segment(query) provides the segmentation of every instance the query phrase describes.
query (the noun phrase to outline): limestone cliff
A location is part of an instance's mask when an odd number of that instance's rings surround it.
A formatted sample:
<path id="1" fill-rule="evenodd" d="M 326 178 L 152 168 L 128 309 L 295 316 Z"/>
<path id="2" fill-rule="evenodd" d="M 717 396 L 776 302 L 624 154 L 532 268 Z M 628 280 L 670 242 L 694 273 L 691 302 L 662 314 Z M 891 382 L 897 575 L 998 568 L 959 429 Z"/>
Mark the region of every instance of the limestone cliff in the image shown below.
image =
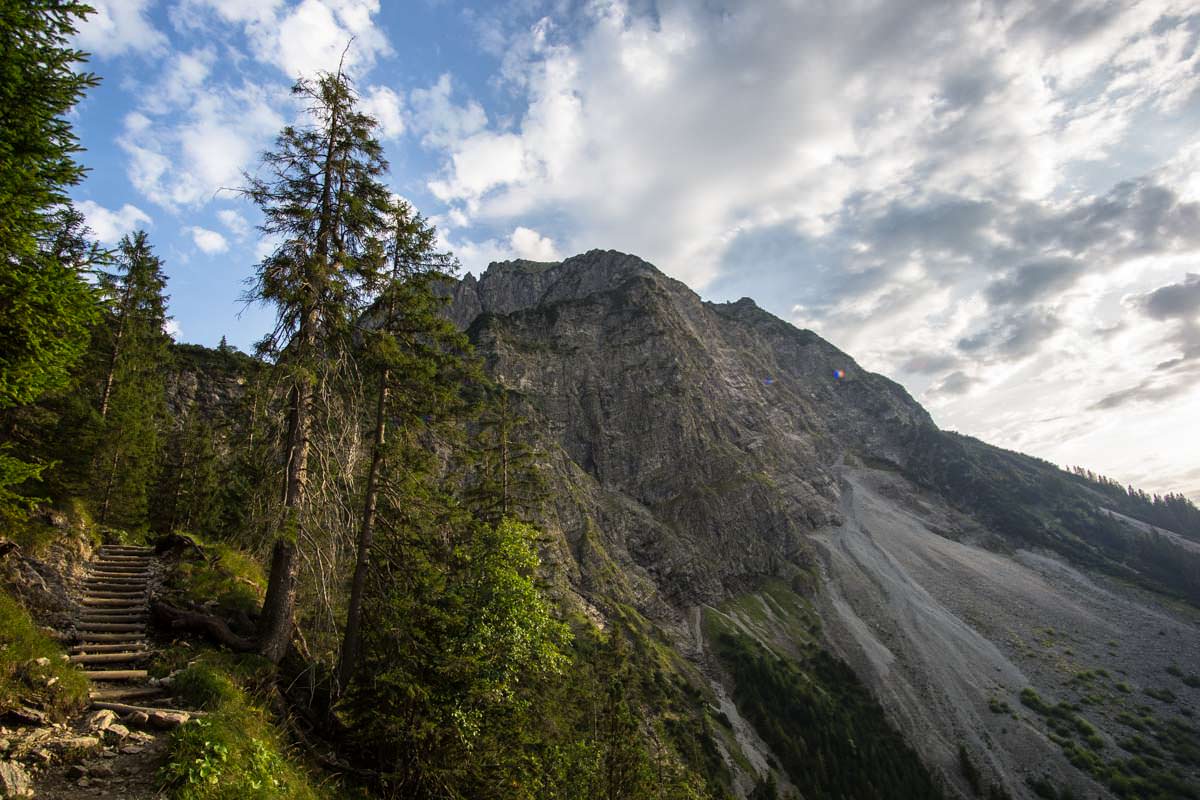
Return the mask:
<path id="1" fill-rule="evenodd" d="M 776 759 L 753 725 L 740 717 L 728 672 L 713 655 L 713 629 L 748 633 L 780 654 L 797 652 L 813 629 L 801 608 L 821 618 L 820 645 L 847 660 L 953 793 L 973 794 L 961 762 L 971 760 L 983 783 L 1015 797 L 1031 796 L 1031 782 L 1045 780 L 1087 796 L 1109 796 L 1132 754 L 1116 746 L 1142 711 L 1128 695 L 1166 683 L 1170 665 L 1200 663 L 1195 608 L 1166 600 L 1160 591 L 1194 603 L 1192 571 L 1200 576 L 1200 546 L 1110 521 L 1098 495 L 1051 465 L 940 431 L 901 386 L 869 371 L 810 331 L 796 329 L 745 300 L 713 305 L 635 256 L 596 250 L 558 263 L 504 262 L 454 285 L 449 314 L 470 334 L 493 376 L 520 396 L 540 431 L 554 489 L 545 524 L 559 538 L 546 549 L 551 571 L 598 617 L 615 604 L 629 604 L 661 628 L 707 679 L 731 725 L 721 745 L 743 795 Z M 1154 709 L 1158 725 L 1191 724 L 1172 714 L 1200 711 L 1197 687 L 1172 684 L 1171 707 Z M 1193 782 L 1200 763 L 1167 755 L 1163 764 Z M 1067 704 L 1049 712 L 1021 693 L 1033 689 Z M 1087 746 L 1058 729 L 1065 717 L 1076 730 L 1099 729 Z M 781 785 L 804 789 L 803 776 L 776 769 Z"/>

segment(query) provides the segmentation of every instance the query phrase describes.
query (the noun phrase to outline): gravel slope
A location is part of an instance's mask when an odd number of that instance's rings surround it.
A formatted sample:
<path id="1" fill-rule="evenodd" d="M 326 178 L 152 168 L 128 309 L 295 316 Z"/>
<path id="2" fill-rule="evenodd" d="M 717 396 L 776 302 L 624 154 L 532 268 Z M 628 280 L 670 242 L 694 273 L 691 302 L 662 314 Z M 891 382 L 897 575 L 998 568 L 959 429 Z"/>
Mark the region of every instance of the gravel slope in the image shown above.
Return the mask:
<path id="1" fill-rule="evenodd" d="M 1046 737 L 1043 721 L 1019 703 L 1020 690 L 1032 686 L 1048 701 L 1078 701 L 1085 692 L 1103 699 L 1080 713 L 1106 736 L 1105 757 L 1125 757 L 1113 740 L 1128 734 L 1114 716 L 1143 703 L 1160 714 L 1200 710 L 1200 692 L 1165 672 L 1173 664 L 1192 671 L 1200 664 L 1200 630 L 1194 610 L 1173 607 L 1150 593 L 1126 587 L 1105 577 L 1085 574 L 1050 555 L 1021 551 L 1008 556 L 967 543 L 977 533 L 966 520 L 893 473 L 840 466 L 844 525 L 817 533 L 826 580 L 819 607 L 831 643 L 870 684 L 899 725 L 962 792 L 967 788 L 957 768 L 960 742 L 990 781 L 1003 782 L 1014 797 L 1032 797 L 1024 779 L 1047 774 L 1058 786 L 1072 785 L 1079 797 L 1109 797 L 1109 793 L 1067 762 L 1057 745 Z M 1101 668 L 1111 674 L 1085 687 L 1063 685 L 1080 671 Z M 1179 699 L 1167 705 L 1144 695 L 1142 689 L 1169 687 Z M 993 713 L 988 701 L 1005 702 L 1013 713 Z M 1114 687 L 1122 681 L 1132 690 L 1127 694 Z"/>

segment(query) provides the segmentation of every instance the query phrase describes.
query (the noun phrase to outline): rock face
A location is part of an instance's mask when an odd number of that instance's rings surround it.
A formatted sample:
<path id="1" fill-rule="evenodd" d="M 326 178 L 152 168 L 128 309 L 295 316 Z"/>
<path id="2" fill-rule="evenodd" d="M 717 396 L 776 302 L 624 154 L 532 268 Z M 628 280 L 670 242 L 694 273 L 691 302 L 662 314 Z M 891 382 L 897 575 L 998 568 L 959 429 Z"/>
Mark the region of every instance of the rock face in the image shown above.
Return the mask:
<path id="1" fill-rule="evenodd" d="M 581 508 L 615 555 L 653 584 L 653 597 L 677 608 L 724 599 L 756 576 L 791 573 L 809 557 L 804 534 L 839 521 L 839 488 L 831 468 L 848 455 L 903 462 L 907 443 L 931 419 L 898 384 L 862 370 L 851 358 L 808 331 L 799 331 L 757 308 L 749 299 L 722 306 L 703 302 L 695 293 L 634 256 L 596 250 L 555 265 L 521 261 L 493 265 L 479 280 L 465 279 L 455 290 L 451 316 L 469 329 L 495 377 L 526 398 L 567 460 L 556 467 L 588 500 L 558 504 L 557 512 L 576 551 L 589 524 L 578 516 Z"/>
<path id="2" fill-rule="evenodd" d="M 1056 722 L 1021 703 L 1021 690 L 1036 687 L 1050 705 L 1061 699 L 1100 734 L 1088 745 L 1104 765 L 1130 758 L 1114 744 L 1137 732 L 1139 692 L 1169 683 L 1168 666 L 1200 664 L 1200 631 L 1194 614 L 1128 585 L 1130 579 L 1156 590 L 1154 575 L 1170 577 L 1186 598 L 1195 554 L 1182 548 L 1167 573 L 1133 555 L 1147 541 L 1132 529 L 1104 529 L 1108 539 L 1092 541 L 1089 512 L 1101 499 L 1045 463 L 942 432 L 900 385 L 865 370 L 827 341 L 765 313 L 749 300 L 713 305 L 635 256 L 594 250 L 558 263 L 504 262 L 453 286 L 449 315 L 469 332 L 493 376 L 518 395 L 538 430 L 553 488 L 544 526 L 557 535 L 544 556 L 549 568 L 596 618 L 614 603 L 629 604 L 666 632 L 675 648 L 709 676 L 724 709 L 733 688 L 713 658 L 701 620 L 716 612 L 737 620 L 736 604 L 749 598 L 768 610 L 771 625 L 743 616 L 738 625 L 781 653 L 795 648 L 785 620 L 773 618 L 763 586 L 782 587 L 821 616 L 823 645 L 849 662 L 954 795 L 975 796 L 960 768 L 960 745 L 984 778 L 1014 797 L 1033 797 L 1028 781 L 1043 778 L 1080 796 L 1108 797 L 1105 774 L 1050 738 Z M 776 763 L 729 705 L 742 757 L 729 757 L 735 791 L 746 795 L 757 777 L 737 765 Z M 1200 712 L 1200 677 L 1190 684 L 1170 679 L 1172 703 L 1152 710 L 1167 727 L 1178 721 L 1200 745 L 1193 725 L 1172 714 Z M 1169 765 L 1195 783 L 1199 766 L 1182 757 Z"/>

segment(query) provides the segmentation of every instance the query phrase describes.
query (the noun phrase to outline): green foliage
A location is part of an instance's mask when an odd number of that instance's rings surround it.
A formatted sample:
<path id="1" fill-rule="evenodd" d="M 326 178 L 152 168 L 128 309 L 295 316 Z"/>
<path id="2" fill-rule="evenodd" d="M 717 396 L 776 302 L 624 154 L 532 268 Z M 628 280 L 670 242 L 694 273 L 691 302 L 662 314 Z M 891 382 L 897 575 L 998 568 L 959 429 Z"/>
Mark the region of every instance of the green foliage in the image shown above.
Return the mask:
<path id="1" fill-rule="evenodd" d="M 1164 703 L 1173 703 L 1176 699 L 1176 695 L 1170 690 L 1166 688 L 1145 688 L 1144 693 L 1149 696 Z"/>
<path id="2" fill-rule="evenodd" d="M 723 633 L 717 637 L 716 652 L 735 680 L 734 700 L 779 757 L 784 768 L 809 798 L 941 798 L 940 789 L 903 738 L 890 726 L 876 702 L 847 665 L 817 648 L 801 663 L 782 658 L 743 635 Z"/>
<path id="3" fill-rule="evenodd" d="M 285 127 L 277 137 L 274 150 L 262 154 L 262 177 L 247 176 L 246 194 L 261 208 L 264 216 L 263 232 L 283 242 L 259 264 L 248 299 L 272 304 L 277 312 L 277 328 L 262 344 L 264 351 L 281 356 L 283 345 L 296 341 L 285 359 L 305 370 L 318 355 L 316 344 L 332 345 L 348 332 L 364 301 L 364 292 L 376 284 L 382 264 L 383 246 L 377 236 L 385 227 L 390 195 L 381 180 L 388 166 L 381 145 L 372 135 L 377 122 L 356 109 L 357 95 L 348 77 L 341 72 L 320 74 L 315 80 L 299 79 L 291 92 L 308 106 L 308 125 Z"/>
<path id="4" fill-rule="evenodd" d="M 49 390 L 64 385 L 68 371 L 86 345 L 88 324 L 93 313 L 89 290 L 57 241 L 59 233 L 78 224 L 78 216 L 65 211 L 67 188 L 80 182 L 84 170 L 73 158 L 80 148 L 66 116 L 88 88 L 98 83 L 95 75 L 76 69 L 84 54 L 68 46 L 76 25 L 91 10 L 82 3 L 5 0 L 0 5 L 0 171 L 0 409 L 32 402 Z"/>
<path id="5" fill-rule="evenodd" d="M 203 555 L 194 549 L 184 550 L 168 578 L 168 590 L 193 604 L 211 603 L 217 613 L 228 616 L 241 612 L 249 614 L 257 609 L 265 589 L 266 579 L 262 565 L 251 555 L 230 544 L 209 541 L 193 534 L 193 538 Z"/>
<path id="6" fill-rule="evenodd" d="M 87 245 L 81 215 L 69 206 L 66 189 L 81 180 L 84 170 L 73 158 L 79 147 L 66 116 L 87 88 L 98 82 L 94 75 L 77 69 L 84 55 L 68 46 L 76 25 L 91 9 L 80 3 L 0 1 L 0 172 L 0 421 L 9 434 L 15 429 L 11 409 L 31 403 L 67 384 L 69 372 L 85 350 L 96 309 L 93 294 L 81 272 L 100 257 L 95 248 Z M 23 460 L 8 443 L 0 445 L 0 517 L 15 517 L 29 504 L 21 487 L 39 479 L 46 462 Z"/>
<path id="7" fill-rule="evenodd" d="M 171 797 L 177 800 L 316 800 L 320 795 L 303 769 L 286 754 L 282 737 L 269 722 L 267 716 L 236 683 L 231 676 L 208 664 L 192 665 L 175 678 L 181 694 L 213 711 L 178 728 L 171 736 L 166 762 L 160 774 Z"/>
<path id="8" fill-rule="evenodd" d="M 55 717 L 61 719 L 82 709 L 87 700 L 88 682 L 82 672 L 66 661 L 62 649 L 36 626 L 24 607 L 5 592 L 0 591 L 0 713 L 32 700 Z M 37 664 L 38 659 L 47 659 L 45 664 Z"/>
<path id="9" fill-rule="evenodd" d="M 1177 718 L 1162 723 L 1150 714 L 1135 716 L 1126 711 L 1117 713 L 1116 721 L 1156 737 L 1157 746 L 1139 734 L 1120 740 L 1119 745 L 1125 751 L 1136 754 L 1136 758 L 1107 760 L 1099 755 L 1105 743 L 1091 725 L 1076 714 L 1078 709 L 1068 703 L 1048 704 L 1030 687 L 1021 693 L 1022 702 L 1043 717 L 1051 730 L 1050 738 L 1057 742 L 1070 763 L 1106 786 L 1119 797 L 1147 800 L 1163 800 L 1200 797 L 1200 788 L 1189 782 L 1178 770 L 1166 767 L 1165 759 L 1170 758 L 1183 765 L 1200 766 L 1200 742 L 1193 727 Z M 1053 794 L 1043 794 L 1035 787 L 1041 797 L 1062 797 L 1068 790 Z M 1083 747 L 1073 739 L 1078 734 L 1087 746 Z"/>
<path id="10" fill-rule="evenodd" d="M 221 490 L 224 483 L 222 459 L 218 451 L 216 433 L 212 425 L 193 406 L 167 436 L 162 459 L 162 467 L 155 489 L 155 500 L 150 519 L 153 528 L 159 531 L 197 530 L 209 533 L 219 530 L 222 520 Z"/>
<path id="11" fill-rule="evenodd" d="M 382 769 L 394 790 L 416 797 L 444 796 L 447 786 L 459 786 L 474 776 L 464 773 L 471 756 L 494 731 L 490 727 L 498 715 L 521 703 L 521 684 L 561 671 L 566 665 L 567 630 L 554 620 L 532 577 L 538 563 L 533 545 L 535 530 L 509 519 L 494 527 L 459 518 L 456 526 L 438 531 L 408 530 L 383 538 L 373 557 L 374 570 L 365 608 L 364 660 L 344 706 L 353 721 L 355 743 Z"/>

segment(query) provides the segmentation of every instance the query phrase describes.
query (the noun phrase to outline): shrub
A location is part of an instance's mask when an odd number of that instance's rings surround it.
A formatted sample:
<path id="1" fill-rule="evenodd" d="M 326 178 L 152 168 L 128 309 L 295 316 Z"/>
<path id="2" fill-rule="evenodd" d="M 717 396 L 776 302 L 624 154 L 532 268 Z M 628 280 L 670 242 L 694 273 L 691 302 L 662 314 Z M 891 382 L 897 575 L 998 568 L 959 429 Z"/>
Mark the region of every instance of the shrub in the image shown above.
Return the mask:
<path id="1" fill-rule="evenodd" d="M 213 663 L 198 662 L 175 675 L 175 691 L 187 701 L 213 710 L 205 716 L 191 721 L 177 729 L 171 736 L 167 760 L 161 774 L 169 795 L 177 800 L 315 800 L 320 796 L 311 785 L 305 772 L 286 755 L 280 735 L 231 674 Z"/>
<path id="2" fill-rule="evenodd" d="M 5 592 L 0 591 L 0 713 L 16 707 L 24 697 L 35 701 L 55 718 L 62 718 L 82 708 L 87 698 L 88 684 L 86 676 L 67 661 L 61 648 L 38 628 L 24 607 Z M 45 664 L 36 663 L 41 659 L 46 659 Z"/>

